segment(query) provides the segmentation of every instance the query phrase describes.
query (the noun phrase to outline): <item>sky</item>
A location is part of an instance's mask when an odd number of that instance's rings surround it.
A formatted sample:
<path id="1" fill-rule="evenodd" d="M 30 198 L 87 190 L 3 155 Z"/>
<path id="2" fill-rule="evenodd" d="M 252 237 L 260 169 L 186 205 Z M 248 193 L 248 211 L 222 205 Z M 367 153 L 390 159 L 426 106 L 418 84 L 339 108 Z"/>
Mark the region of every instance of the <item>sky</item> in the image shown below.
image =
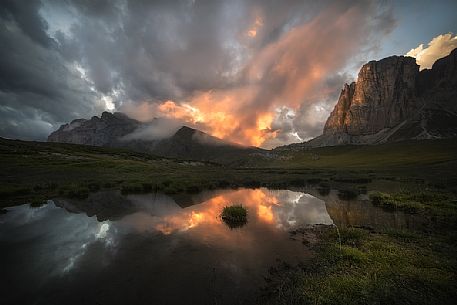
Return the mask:
<path id="1" fill-rule="evenodd" d="M 361 66 L 368 61 L 394 55 L 414 56 L 421 69 L 430 68 L 434 61 L 457 47 L 457 1 L 405 1 L 335 0 L 314 1 L 272 0 L 184 0 L 178 1 L 112 0 L 2 0 L 0 7 L 0 137 L 28 140 L 43 140 L 61 125 L 77 118 L 88 118 L 106 111 L 121 111 L 140 121 L 149 122 L 155 118 L 162 118 L 145 137 L 171 133 L 183 124 L 232 142 L 269 148 L 310 139 L 321 134 L 326 120 L 337 101 L 344 84 L 354 81 Z"/>

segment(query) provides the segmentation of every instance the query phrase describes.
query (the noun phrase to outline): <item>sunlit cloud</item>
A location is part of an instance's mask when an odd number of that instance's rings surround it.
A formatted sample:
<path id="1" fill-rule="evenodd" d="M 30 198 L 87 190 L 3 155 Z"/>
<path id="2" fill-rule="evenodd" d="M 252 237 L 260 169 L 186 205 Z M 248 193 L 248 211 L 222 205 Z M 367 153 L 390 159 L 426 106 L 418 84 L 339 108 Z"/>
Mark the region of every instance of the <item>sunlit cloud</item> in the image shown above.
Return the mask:
<path id="1" fill-rule="evenodd" d="M 168 134 L 157 129 L 182 124 L 197 128 L 214 136 L 244 145 L 254 145 L 269 148 L 318 135 L 322 130 L 324 118 L 311 106 L 325 104 L 323 113 L 329 114 L 327 104 L 335 105 L 337 94 L 343 85 L 343 79 L 334 76 L 342 75 L 353 59 L 379 43 L 395 24 L 390 3 L 380 4 L 375 1 L 289 1 L 287 5 L 276 1 L 271 2 L 245 0 L 241 1 L 196 1 L 191 4 L 185 1 L 109 1 L 93 5 L 83 1 L 60 2 L 56 1 L 35 2 L 30 6 L 19 4 L 17 8 L 27 12 L 29 18 L 5 18 L 20 12 L 13 10 L 0 17 L 0 35 L 10 51 L 1 58 L 1 65 L 5 67 L 4 89 L 0 94 L 3 106 L 0 111 L 5 118 L 0 125 L 0 135 L 7 136 L 26 134 L 43 139 L 54 127 L 77 118 L 88 118 L 105 110 L 126 112 L 131 117 L 146 122 L 159 118 L 168 119 L 167 123 L 150 130 L 145 129 L 133 136 L 152 138 Z M 284 106 L 294 112 L 294 117 L 280 115 Z M 173 119 L 177 124 L 168 124 Z"/>
<path id="2" fill-rule="evenodd" d="M 417 47 L 410 50 L 406 55 L 416 58 L 416 63 L 420 66 L 420 70 L 427 69 L 431 68 L 435 61 L 440 58 L 444 57 L 450 54 L 453 49 L 457 48 L 457 35 L 454 35 L 451 33 L 435 36 L 425 47 L 423 43 Z"/>
<path id="3" fill-rule="evenodd" d="M 248 30 L 247 35 L 252 38 L 255 38 L 257 35 L 257 33 L 263 25 L 263 19 L 262 21 L 261 17 L 257 16 L 255 19 L 255 21 L 251 28 Z"/>
<path id="4" fill-rule="evenodd" d="M 165 117 L 169 119 L 176 119 L 217 137 L 244 145 L 251 145 L 269 148 L 283 144 L 302 140 L 296 127 L 304 125 L 295 123 L 300 119 L 304 120 L 317 131 L 310 131 L 311 135 L 316 136 L 325 120 L 330 107 L 324 107 L 319 103 L 336 102 L 327 98 L 341 89 L 342 83 L 329 87 L 327 83 L 330 75 L 343 69 L 362 41 L 366 40 L 368 19 L 365 6 L 342 7 L 334 5 L 325 9 L 309 20 L 290 27 L 276 39 L 255 50 L 254 54 L 246 61 L 235 78 L 235 83 L 227 88 L 215 88 L 208 90 L 196 90 L 184 97 L 150 102 L 134 103 L 138 110 L 125 110 L 135 117 L 143 120 L 154 117 Z M 266 26 L 266 22 L 258 14 L 250 25 L 247 35 L 253 38 L 257 36 L 259 30 Z M 277 111 L 285 107 L 294 114 L 301 109 L 300 116 L 293 115 L 293 119 L 287 118 L 288 122 L 282 122 L 285 118 Z M 288 124 L 288 129 L 283 128 Z"/>

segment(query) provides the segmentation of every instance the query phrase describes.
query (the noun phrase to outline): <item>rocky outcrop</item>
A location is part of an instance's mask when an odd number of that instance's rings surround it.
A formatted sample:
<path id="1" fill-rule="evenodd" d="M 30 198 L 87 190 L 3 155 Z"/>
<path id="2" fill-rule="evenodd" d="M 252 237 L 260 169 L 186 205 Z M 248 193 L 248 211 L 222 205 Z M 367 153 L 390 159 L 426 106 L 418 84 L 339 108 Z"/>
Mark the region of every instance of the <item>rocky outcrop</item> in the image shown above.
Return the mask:
<path id="1" fill-rule="evenodd" d="M 71 123 L 62 125 L 59 129 L 48 136 L 48 142 L 70 143 L 97 146 L 109 146 L 113 147 L 120 146 L 119 142 L 121 138 L 133 132 L 142 125 L 139 121 L 130 118 L 124 114 L 119 112 L 115 113 L 103 112 L 100 117 L 95 116 L 88 120 L 84 119 L 74 119 Z"/>
<path id="2" fill-rule="evenodd" d="M 414 58 L 401 56 L 393 56 L 377 61 L 372 61 L 366 64 L 361 68 L 356 82 L 344 86 L 337 103 L 325 124 L 323 135 L 307 142 L 307 146 L 315 147 L 348 144 L 374 144 L 412 139 L 439 138 L 457 137 L 457 48 L 447 56 L 436 61 L 432 68 L 421 71 Z"/>
<path id="3" fill-rule="evenodd" d="M 355 81 L 349 85 L 345 84 L 343 89 L 340 95 L 339 101 L 328 119 L 325 125 L 324 134 L 337 133 L 346 133 L 347 131 L 346 122 L 347 114 L 352 102 L 355 90 Z"/>

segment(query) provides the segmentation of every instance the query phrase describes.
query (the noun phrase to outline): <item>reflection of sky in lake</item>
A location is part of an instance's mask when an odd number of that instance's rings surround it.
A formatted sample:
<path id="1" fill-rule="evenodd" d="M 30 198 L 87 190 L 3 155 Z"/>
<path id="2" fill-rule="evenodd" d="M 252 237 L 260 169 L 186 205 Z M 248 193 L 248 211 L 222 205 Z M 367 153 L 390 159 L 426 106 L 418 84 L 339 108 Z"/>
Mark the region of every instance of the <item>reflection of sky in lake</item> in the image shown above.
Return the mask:
<path id="1" fill-rule="evenodd" d="M 72 267 L 76 259 L 84 254 L 85 248 L 91 243 L 102 240 L 108 245 L 113 241 L 106 236 L 110 224 L 106 222 L 100 223 L 93 218 L 85 217 L 81 215 L 69 213 L 62 209 L 54 206 L 50 200 L 48 204 L 40 207 L 33 208 L 27 205 L 10 208 L 8 213 L 0 218 L 0 242 L 6 242 L 10 244 L 24 245 L 32 251 L 31 254 L 34 262 L 38 265 L 46 266 L 49 275 L 53 275 L 67 271 Z"/>
<path id="2" fill-rule="evenodd" d="M 287 231 L 299 225 L 321 223 L 332 224 L 323 201 L 310 195 L 299 192 L 261 189 L 239 189 L 207 192 L 199 197 L 198 204 L 182 208 L 169 196 L 153 194 L 132 195 L 120 198 L 135 208 L 117 220 L 98 222 L 95 216 L 89 217 L 82 213 L 70 213 L 65 209 L 54 206 L 51 201 L 47 205 L 37 208 L 32 208 L 26 205 L 8 208 L 8 213 L 0 216 L 0 244 L 3 251 L 0 255 L 1 261 L 5 263 L 4 275 L 10 279 L 4 287 L 5 304 L 24 303 L 39 300 L 37 304 L 48 303 L 50 296 L 67 304 L 78 303 L 80 299 L 71 299 L 81 289 L 83 294 L 97 298 L 104 304 L 108 295 L 117 297 L 115 304 L 134 300 L 125 300 L 116 280 L 119 275 L 130 277 L 136 294 L 147 299 L 151 293 L 157 302 L 179 303 L 181 293 L 177 293 L 171 298 L 170 293 L 180 287 L 192 288 L 195 302 L 205 302 L 207 297 L 216 297 L 205 292 L 210 288 L 222 302 L 230 303 L 238 297 L 226 293 L 224 286 L 238 289 L 240 298 L 250 294 L 253 288 L 263 284 L 262 277 L 278 258 L 286 261 L 297 262 L 307 256 L 309 252 L 299 241 L 290 240 Z M 241 202 L 248 210 L 248 222 L 244 227 L 231 230 L 218 218 L 223 206 Z M 72 211 L 77 210 L 78 202 L 62 201 L 63 205 L 72 204 Z M 143 281 L 156 284 L 155 289 L 144 287 Z M 104 202 L 103 208 L 109 207 L 109 202 Z M 192 287 L 199 282 L 203 287 Z M 181 294 L 188 293 L 187 288 Z M 215 283 L 213 277 L 219 278 Z"/>
<path id="3" fill-rule="evenodd" d="M 218 217 L 224 206 L 235 204 L 242 204 L 248 209 L 248 223 L 255 225 L 267 225 L 278 229 L 287 230 L 296 226 L 310 224 L 331 224 L 332 222 L 326 210 L 324 201 L 307 194 L 285 190 L 273 191 L 263 189 L 244 189 L 213 192 L 213 196 L 200 204 L 182 209 L 163 200 L 151 204 L 151 198 L 147 195 L 132 195 L 128 198 L 137 205 L 142 207 L 142 210 L 125 217 L 122 222 L 140 231 L 159 231 L 165 234 L 169 234 L 178 231 L 185 231 L 200 226 L 210 226 L 211 231 L 222 230 L 228 234 L 230 233 Z"/>
<path id="4" fill-rule="evenodd" d="M 371 205 L 361 196 L 353 200 L 340 200 L 335 190 L 324 196 L 312 189 L 303 191 L 248 189 L 206 191 L 199 194 L 178 194 L 169 196 L 161 194 L 146 194 L 122 196 L 119 192 L 105 191 L 91 194 L 87 200 L 58 199 L 36 209 L 26 205 L 9 208 L 7 213 L 0 216 L 0 258 L 3 279 L 8 279 L 0 288 L 2 304 L 183 304 L 204 304 L 208 303 L 235 304 L 246 298 L 251 298 L 249 303 L 255 303 L 252 298 L 263 283 L 269 267 L 278 263 L 278 259 L 291 263 L 301 262 L 309 256 L 310 250 L 298 239 L 287 232 L 308 224 L 334 224 L 342 226 L 360 225 L 377 228 L 391 227 L 398 228 L 421 226 L 417 219 L 399 212 L 389 213 Z M 242 203 L 248 210 L 248 223 L 241 228 L 231 229 L 219 218 L 223 206 Z M 324 201 L 309 194 L 321 197 Z"/>

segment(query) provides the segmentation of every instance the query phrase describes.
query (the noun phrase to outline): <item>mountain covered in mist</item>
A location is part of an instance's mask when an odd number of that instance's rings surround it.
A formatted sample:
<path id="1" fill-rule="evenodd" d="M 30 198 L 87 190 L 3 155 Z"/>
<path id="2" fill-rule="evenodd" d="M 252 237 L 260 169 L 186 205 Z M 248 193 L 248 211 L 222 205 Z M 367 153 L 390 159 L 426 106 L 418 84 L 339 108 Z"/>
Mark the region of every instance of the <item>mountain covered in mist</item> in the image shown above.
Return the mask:
<path id="1" fill-rule="evenodd" d="M 449 55 L 436 61 L 431 69 L 427 69 L 420 71 L 415 59 L 410 57 L 394 56 L 377 61 L 370 61 L 361 68 L 356 82 L 345 85 L 334 109 L 327 120 L 322 135 L 304 144 L 309 147 L 328 146 L 348 144 L 375 144 L 414 139 L 452 138 L 457 136 L 457 49 L 454 49 Z"/>
<path id="2" fill-rule="evenodd" d="M 222 140 L 195 129 L 186 126 L 182 126 L 169 136 L 147 137 L 151 134 L 158 134 L 157 130 L 154 130 L 154 125 L 149 123 L 143 123 L 118 112 L 114 113 L 104 112 L 100 117 L 95 116 L 90 119 L 77 119 L 63 125 L 57 130 L 48 136 L 48 142 L 70 143 L 86 145 L 112 147 L 127 148 L 132 150 L 154 154 L 160 156 L 192 160 L 212 161 L 224 163 L 250 155 L 263 152 L 263 149 L 242 146 Z"/>

